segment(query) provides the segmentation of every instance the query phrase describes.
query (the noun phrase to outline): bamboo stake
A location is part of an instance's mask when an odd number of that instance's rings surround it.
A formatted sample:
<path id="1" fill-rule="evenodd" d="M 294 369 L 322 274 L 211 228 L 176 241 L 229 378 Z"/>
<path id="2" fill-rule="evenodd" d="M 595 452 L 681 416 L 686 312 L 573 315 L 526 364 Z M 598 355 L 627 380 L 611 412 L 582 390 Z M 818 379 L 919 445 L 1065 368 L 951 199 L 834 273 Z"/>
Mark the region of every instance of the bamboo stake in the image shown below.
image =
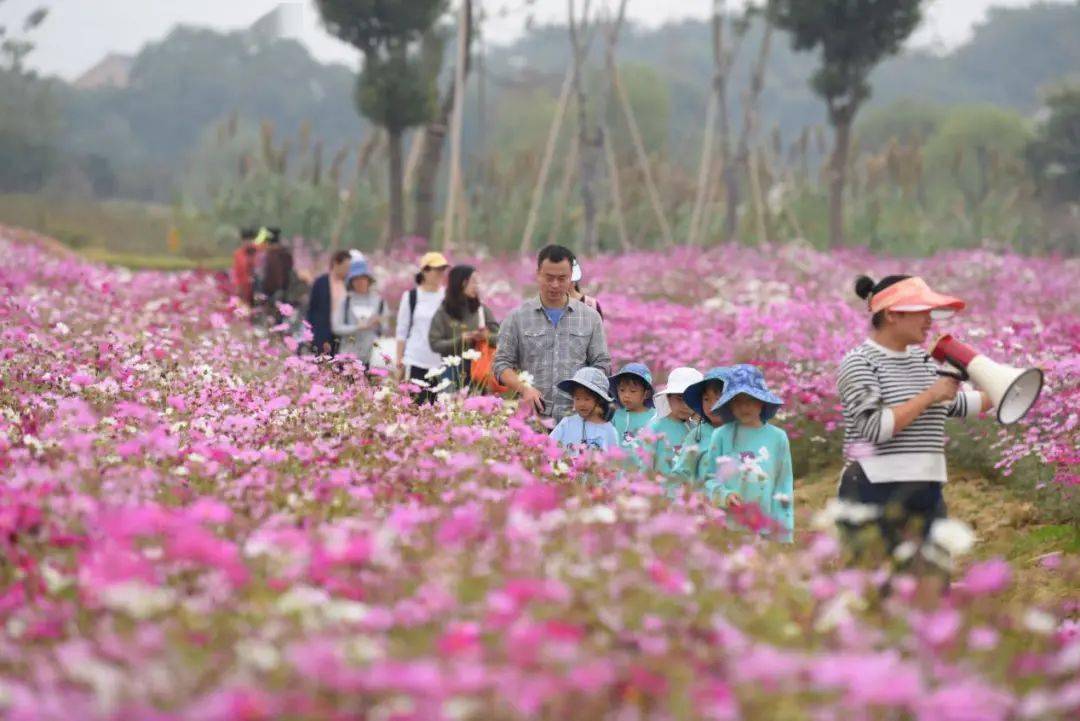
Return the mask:
<path id="1" fill-rule="evenodd" d="M 560 133 L 574 77 L 574 67 L 571 63 L 567 69 L 562 86 L 554 117 L 550 126 L 538 179 L 533 191 L 527 222 L 520 245 L 520 251 L 523 255 L 529 251 L 538 216 L 539 206 L 542 201 L 555 150 Z"/>
<path id="2" fill-rule="evenodd" d="M 662 204 L 653 176 L 651 167 L 637 123 L 625 89 L 622 84 L 619 70 L 616 65 L 612 73 L 612 80 L 624 114 L 645 180 L 652 207 L 659 223 L 666 246 L 673 246 L 673 236 L 664 212 Z"/>
<path id="3" fill-rule="evenodd" d="M 345 192 L 345 197 L 339 206 L 338 214 L 331 234 L 330 245 L 331 253 L 335 252 L 339 246 L 346 222 L 351 213 L 360 179 L 371 157 L 382 141 L 382 131 L 375 131 L 371 135 L 359 149 L 356 170 L 349 187 Z"/>
<path id="4" fill-rule="evenodd" d="M 576 134 L 572 137 L 570 147 L 564 167 L 564 172 L 556 205 L 555 220 L 549 232 L 547 242 L 552 245 L 556 241 L 564 219 L 565 211 L 578 167 L 578 155 L 580 151 L 580 137 Z"/>
<path id="5" fill-rule="evenodd" d="M 691 245 L 697 245 L 699 237 L 704 205 L 711 182 L 710 173 L 712 166 L 712 147 L 715 118 L 718 102 L 717 92 L 713 92 L 710 96 L 707 108 L 705 133 L 699 166 L 696 193 L 691 218 L 687 243 Z"/>
<path id="6" fill-rule="evenodd" d="M 764 204 L 759 172 L 759 152 L 756 145 L 750 149 L 749 162 L 750 177 L 758 236 L 758 245 L 767 242 L 767 233 Z"/>
<path id="7" fill-rule="evenodd" d="M 414 140 L 410 147 L 409 154 L 407 158 L 403 184 L 403 195 L 407 196 L 411 193 L 419 161 L 422 156 L 425 143 L 425 133 L 421 132 L 414 132 Z"/>
<path id="8" fill-rule="evenodd" d="M 455 215 L 461 193 L 461 137 L 463 120 L 465 73 L 468 51 L 468 26 L 469 22 L 467 1 L 461 0 L 458 21 L 458 35 L 457 60 L 454 83 L 454 105 L 451 123 L 451 149 L 449 191 L 444 221 L 443 251 L 448 251 L 453 247 L 455 226 Z"/>
<path id="9" fill-rule="evenodd" d="M 609 131 L 606 125 L 603 129 L 604 145 L 611 191 L 611 200 L 614 208 L 621 249 L 625 252 L 629 252 L 631 248 L 623 210 L 622 195 L 617 163 Z"/>

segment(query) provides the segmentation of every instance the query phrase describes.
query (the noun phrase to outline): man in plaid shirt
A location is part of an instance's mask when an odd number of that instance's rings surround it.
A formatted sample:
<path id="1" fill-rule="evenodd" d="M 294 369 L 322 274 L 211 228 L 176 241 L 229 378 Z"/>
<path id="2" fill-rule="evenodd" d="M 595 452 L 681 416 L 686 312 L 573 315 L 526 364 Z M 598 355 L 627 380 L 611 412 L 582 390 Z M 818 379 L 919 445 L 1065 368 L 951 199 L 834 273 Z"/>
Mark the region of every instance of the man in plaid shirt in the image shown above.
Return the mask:
<path id="1" fill-rule="evenodd" d="M 540 415 L 550 416 L 557 422 L 572 411 L 572 398 L 555 387 L 557 383 L 573 376 L 577 370 L 587 366 L 600 368 L 605 374 L 610 374 L 610 358 L 601 318 L 595 310 L 569 296 L 574 255 L 568 248 L 550 244 L 539 253 L 537 277 L 540 294 L 524 302 L 509 315 L 501 327 L 493 367 L 494 374 L 503 384 L 519 394 L 524 402 Z M 524 371 L 532 377 L 531 385 L 523 381 L 518 371 Z"/>

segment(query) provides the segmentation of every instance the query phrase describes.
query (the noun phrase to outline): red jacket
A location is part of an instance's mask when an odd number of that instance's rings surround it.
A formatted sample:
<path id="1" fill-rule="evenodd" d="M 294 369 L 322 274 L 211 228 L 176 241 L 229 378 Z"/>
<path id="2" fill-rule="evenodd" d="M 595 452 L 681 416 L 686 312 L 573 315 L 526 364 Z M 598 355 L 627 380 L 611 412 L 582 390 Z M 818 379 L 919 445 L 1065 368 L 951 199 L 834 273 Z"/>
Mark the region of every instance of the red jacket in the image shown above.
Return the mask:
<path id="1" fill-rule="evenodd" d="M 234 252 L 231 277 L 235 294 L 249 304 L 253 302 L 253 273 L 255 257 L 255 245 L 249 242 L 244 244 Z"/>

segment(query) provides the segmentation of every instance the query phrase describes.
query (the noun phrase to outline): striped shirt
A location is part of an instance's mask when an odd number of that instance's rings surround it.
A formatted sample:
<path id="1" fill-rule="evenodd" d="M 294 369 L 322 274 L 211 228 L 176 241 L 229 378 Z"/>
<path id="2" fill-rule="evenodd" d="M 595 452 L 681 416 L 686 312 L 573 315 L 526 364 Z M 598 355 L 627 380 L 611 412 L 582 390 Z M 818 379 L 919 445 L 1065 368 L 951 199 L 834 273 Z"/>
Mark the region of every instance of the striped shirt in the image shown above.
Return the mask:
<path id="1" fill-rule="evenodd" d="M 947 481 L 947 475 L 944 451 L 946 441 L 944 429 L 946 417 L 969 417 L 980 413 L 982 400 L 979 392 L 960 392 L 950 404 L 930 406 L 903 430 L 896 432 L 892 407 L 902 404 L 929 388 L 936 380 L 939 366 L 921 347 L 913 346 L 904 352 L 890 350 L 871 340 L 867 340 L 846 355 L 840 366 L 837 386 L 842 404 L 845 424 L 845 455 L 849 461 L 858 461 L 870 482 L 921 481 Z"/>

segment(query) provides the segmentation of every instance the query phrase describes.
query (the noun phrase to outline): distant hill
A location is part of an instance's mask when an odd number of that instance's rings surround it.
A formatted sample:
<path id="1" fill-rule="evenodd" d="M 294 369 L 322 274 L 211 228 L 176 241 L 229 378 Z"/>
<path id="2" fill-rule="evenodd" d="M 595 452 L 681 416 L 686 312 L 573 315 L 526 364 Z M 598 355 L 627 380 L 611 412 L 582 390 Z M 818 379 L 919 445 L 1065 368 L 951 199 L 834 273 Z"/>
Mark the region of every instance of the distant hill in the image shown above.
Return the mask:
<path id="1" fill-rule="evenodd" d="M 344 66 L 319 64 L 298 42 L 180 26 L 161 41 L 147 46 L 132 60 L 127 82 L 84 89 L 65 86 L 62 93 L 61 143 L 66 152 L 103 157 L 118 171 L 120 194 L 166 200 L 175 189 L 177 173 L 210 127 L 234 111 L 251 123 L 268 119 L 281 134 L 292 135 L 307 121 L 314 137 L 324 140 L 328 152 L 360 142 L 369 130 L 353 108 L 354 73 Z M 888 60 L 874 73 L 872 107 L 909 97 L 941 104 L 976 102 L 997 103 L 1029 113 L 1037 107 L 1040 88 L 1061 78 L 1080 74 L 1080 2 L 1068 4 L 1040 4 L 1018 9 L 994 9 L 969 42 L 941 58 L 917 51 Z M 684 22 L 650 30 L 628 28 L 619 47 L 618 61 L 650 66 L 668 87 L 671 150 L 677 156 L 689 157 L 700 132 L 711 66 L 711 34 L 707 22 Z M 556 92 L 567 62 L 567 33 L 564 27 L 542 27 L 510 46 L 492 49 L 487 60 L 489 104 L 495 109 L 506 91 L 533 85 Z M 824 120 L 823 106 L 806 84 L 816 58 L 793 52 L 785 35 L 775 37 L 763 95 L 764 131 L 777 127 L 786 139 Z M 752 28 L 744 44 L 731 84 L 732 118 L 740 118 L 739 100 L 761 33 L 760 25 Z M 467 111 L 467 146 L 479 141 L 476 103 L 470 101 Z"/>

